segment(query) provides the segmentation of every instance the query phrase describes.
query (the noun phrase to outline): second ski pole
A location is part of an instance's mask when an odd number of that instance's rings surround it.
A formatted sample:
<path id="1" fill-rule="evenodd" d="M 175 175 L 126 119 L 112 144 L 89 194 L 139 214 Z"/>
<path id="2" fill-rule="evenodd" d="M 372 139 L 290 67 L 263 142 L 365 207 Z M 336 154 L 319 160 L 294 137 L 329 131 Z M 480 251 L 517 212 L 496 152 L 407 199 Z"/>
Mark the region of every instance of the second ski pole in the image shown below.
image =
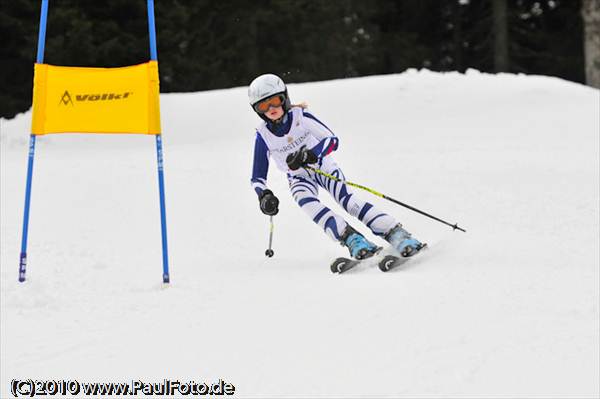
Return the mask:
<path id="1" fill-rule="evenodd" d="M 307 166 L 306 169 L 307 169 L 321 175 L 338 182 L 340 182 L 366 191 L 397 204 L 413 211 L 447 225 L 451 227 L 455 230 L 459 230 L 463 232 L 467 232 L 456 224 L 458 223 L 452 224 L 447 222 L 434 216 L 422 211 L 407 204 L 405 204 L 386 195 L 364 186 L 344 180 L 332 175 L 325 172 L 319 169 Z"/>

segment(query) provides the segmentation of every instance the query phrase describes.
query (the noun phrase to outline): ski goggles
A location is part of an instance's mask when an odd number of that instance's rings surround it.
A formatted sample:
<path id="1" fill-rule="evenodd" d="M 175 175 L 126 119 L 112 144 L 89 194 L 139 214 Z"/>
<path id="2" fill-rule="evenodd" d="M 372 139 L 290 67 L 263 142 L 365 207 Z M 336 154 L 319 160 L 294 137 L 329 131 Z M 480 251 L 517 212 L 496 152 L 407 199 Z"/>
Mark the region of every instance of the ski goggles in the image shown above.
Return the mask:
<path id="1" fill-rule="evenodd" d="M 270 107 L 279 107 L 283 105 L 286 99 L 283 94 L 278 94 L 267 98 L 253 105 L 255 111 L 262 114 L 267 112 Z"/>

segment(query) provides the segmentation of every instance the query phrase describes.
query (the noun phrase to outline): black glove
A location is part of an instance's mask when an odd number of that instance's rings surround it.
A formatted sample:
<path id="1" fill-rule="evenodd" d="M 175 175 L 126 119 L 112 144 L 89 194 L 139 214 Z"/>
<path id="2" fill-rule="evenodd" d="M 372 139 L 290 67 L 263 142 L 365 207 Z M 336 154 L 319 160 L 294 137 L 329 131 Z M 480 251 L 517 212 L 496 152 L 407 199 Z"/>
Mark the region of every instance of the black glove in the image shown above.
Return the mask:
<path id="1" fill-rule="evenodd" d="M 279 199 L 268 189 L 263 191 L 259 197 L 259 202 L 261 211 L 265 214 L 271 216 L 278 214 L 278 209 Z"/>
<path id="2" fill-rule="evenodd" d="M 296 170 L 306 165 L 315 163 L 318 161 L 318 157 L 309 149 L 306 148 L 306 146 L 302 146 L 299 150 L 290 154 L 286 158 L 286 162 L 288 166 L 291 170 Z"/>

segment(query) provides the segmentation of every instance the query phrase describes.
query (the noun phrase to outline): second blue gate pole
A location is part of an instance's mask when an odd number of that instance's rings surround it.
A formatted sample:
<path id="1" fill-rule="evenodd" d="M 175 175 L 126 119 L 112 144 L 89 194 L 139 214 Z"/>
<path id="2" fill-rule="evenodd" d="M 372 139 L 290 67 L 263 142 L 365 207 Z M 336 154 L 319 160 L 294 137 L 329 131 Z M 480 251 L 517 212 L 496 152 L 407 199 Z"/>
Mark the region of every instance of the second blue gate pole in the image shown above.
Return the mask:
<path id="1" fill-rule="evenodd" d="M 169 283 L 170 281 L 168 262 L 168 251 L 167 240 L 166 217 L 165 193 L 164 184 L 163 159 L 162 138 L 161 134 L 156 134 L 156 141 L 157 156 L 158 170 L 159 195 L 160 205 L 161 229 L 163 262 L 163 283 Z M 154 0 L 147 0 L 148 22 L 149 33 L 150 51 L 151 60 L 157 61 L 157 51 L 155 26 L 154 7 Z"/>

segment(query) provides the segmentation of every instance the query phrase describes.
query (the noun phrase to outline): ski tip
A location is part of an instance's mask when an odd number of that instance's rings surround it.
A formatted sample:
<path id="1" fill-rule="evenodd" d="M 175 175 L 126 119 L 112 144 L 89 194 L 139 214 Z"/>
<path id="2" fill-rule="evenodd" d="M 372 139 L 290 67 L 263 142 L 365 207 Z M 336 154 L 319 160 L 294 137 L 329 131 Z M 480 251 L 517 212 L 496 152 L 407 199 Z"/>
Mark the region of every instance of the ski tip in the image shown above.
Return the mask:
<path id="1" fill-rule="evenodd" d="M 388 255 L 381 260 L 378 265 L 379 269 L 383 272 L 387 272 L 393 268 L 395 264 L 399 261 L 399 257 L 392 255 Z"/>
<path id="2" fill-rule="evenodd" d="M 345 272 L 353 267 L 359 263 L 361 261 L 352 259 L 340 257 L 336 259 L 331 263 L 330 268 L 331 272 L 335 274 L 340 274 Z"/>
<path id="3" fill-rule="evenodd" d="M 350 260 L 343 258 L 337 258 L 331 263 L 330 268 L 331 272 L 335 274 L 340 274 L 343 270 L 343 266 Z"/>

